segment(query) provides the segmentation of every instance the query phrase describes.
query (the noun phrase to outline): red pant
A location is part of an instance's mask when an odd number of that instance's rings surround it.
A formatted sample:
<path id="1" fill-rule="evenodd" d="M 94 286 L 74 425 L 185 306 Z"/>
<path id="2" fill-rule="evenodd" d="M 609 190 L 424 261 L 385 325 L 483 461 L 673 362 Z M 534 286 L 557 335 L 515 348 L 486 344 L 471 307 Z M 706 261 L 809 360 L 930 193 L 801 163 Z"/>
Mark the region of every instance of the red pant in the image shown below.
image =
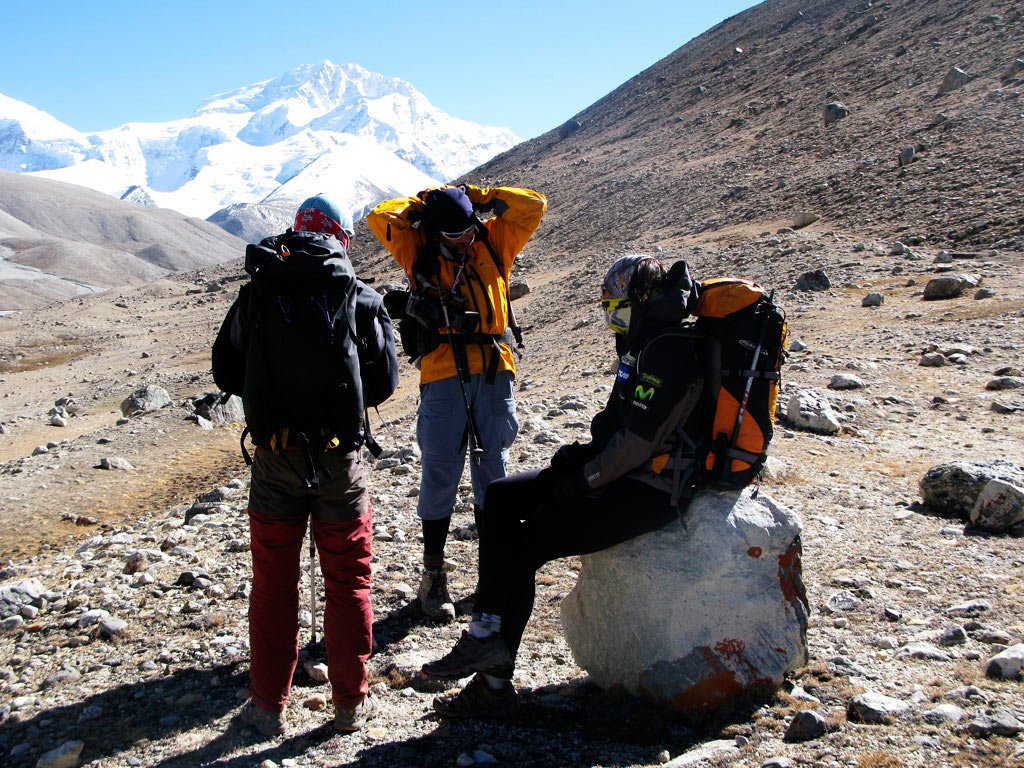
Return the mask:
<path id="1" fill-rule="evenodd" d="M 256 705 L 269 711 L 282 711 L 287 701 L 298 656 L 300 585 L 300 555 L 308 518 L 306 514 L 281 519 L 264 516 L 249 507 L 253 580 L 249 608 L 249 623 L 251 660 L 250 679 L 251 695 Z M 372 513 L 368 511 L 362 516 L 352 520 L 324 521 L 313 516 L 312 523 L 326 591 L 324 629 L 333 702 L 337 708 L 352 708 L 366 696 L 368 689 L 366 666 L 372 647 L 372 611 L 370 595 L 372 536 Z"/>

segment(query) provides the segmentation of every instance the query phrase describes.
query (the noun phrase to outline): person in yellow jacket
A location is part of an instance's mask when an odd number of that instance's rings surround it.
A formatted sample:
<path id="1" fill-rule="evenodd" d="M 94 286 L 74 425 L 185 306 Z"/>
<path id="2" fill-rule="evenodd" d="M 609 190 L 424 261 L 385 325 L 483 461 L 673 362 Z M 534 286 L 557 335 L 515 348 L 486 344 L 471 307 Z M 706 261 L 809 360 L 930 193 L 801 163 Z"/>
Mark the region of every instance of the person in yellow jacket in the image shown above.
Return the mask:
<path id="1" fill-rule="evenodd" d="M 410 300 L 406 313 L 421 321 L 420 374 L 421 393 L 417 424 L 417 441 L 421 450 L 422 476 L 417 510 L 422 522 L 424 545 L 424 571 L 418 594 L 423 611 L 431 617 L 455 617 L 444 567 L 444 549 L 468 447 L 473 454 L 470 465 L 475 517 L 479 520 L 488 483 L 507 475 L 508 451 L 519 430 L 513 387 L 515 372 L 509 279 L 514 260 L 539 225 L 548 205 L 545 196 L 532 190 L 508 187 L 485 188 L 467 184 L 426 190 L 417 196 L 383 201 L 367 217 L 368 226 L 404 270 L 410 282 Z"/>

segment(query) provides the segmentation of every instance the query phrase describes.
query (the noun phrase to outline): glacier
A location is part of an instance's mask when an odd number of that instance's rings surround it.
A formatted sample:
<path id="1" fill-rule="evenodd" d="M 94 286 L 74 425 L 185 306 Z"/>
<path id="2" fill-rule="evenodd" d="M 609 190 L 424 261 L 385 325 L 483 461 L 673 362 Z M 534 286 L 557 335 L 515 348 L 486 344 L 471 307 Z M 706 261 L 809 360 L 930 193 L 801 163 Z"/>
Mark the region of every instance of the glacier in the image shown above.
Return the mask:
<path id="1" fill-rule="evenodd" d="M 356 64 L 339 65 L 326 61 L 292 68 L 276 78 L 208 98 L 188 117 L 160 123 L 132 122 L 107 131 L 84 134 L 32 106 L 0 94 L 0 168 L 88 187 L 119 198 L 135 187 L 159 206 L 204 219 L 228 208 L 250 204 L 285 210 L 312 194 L 327 191 L 358 218 L 372 204 L 387 196 L 412 194 L 422 188 L 454 179 L 518 143 L 520 138 L 507 129 L 480 125 L 453 117 L 436 108 L 408 82 L 369 71 Z"/>

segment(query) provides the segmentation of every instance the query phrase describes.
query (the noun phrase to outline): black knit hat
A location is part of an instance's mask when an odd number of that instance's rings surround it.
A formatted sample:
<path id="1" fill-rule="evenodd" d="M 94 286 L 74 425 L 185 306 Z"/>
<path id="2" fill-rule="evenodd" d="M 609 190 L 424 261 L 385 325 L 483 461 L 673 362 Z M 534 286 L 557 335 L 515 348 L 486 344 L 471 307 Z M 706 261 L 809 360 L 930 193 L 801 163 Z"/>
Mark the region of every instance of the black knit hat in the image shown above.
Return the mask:
<path id="1" fill-rule="evenodd" d="M 464 231 L 474 223 L 473 206 L 463 189 L 459 187 L 446 187 L 428 191 L 425 197 L 424 220 L 431 231 L 438 233 L 458 233 Z"/>

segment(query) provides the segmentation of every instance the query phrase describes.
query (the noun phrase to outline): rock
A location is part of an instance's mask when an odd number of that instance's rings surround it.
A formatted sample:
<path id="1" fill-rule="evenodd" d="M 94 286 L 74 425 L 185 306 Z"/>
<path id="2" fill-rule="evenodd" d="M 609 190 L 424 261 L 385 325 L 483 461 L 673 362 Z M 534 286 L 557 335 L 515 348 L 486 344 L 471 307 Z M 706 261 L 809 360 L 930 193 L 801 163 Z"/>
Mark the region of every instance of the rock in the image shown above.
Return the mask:
<path id="1" fill-rule="evenodd" d="M 1002 74 L 1000 79 L 1007 80 L 1012 79 L 1022 72 L 1024 72 L 1024 59 L 1018 59 L 1014 60 Z"/>
<path id="2" fill-rule="evenodd" d="M 818 214 L 810 212 L 800 212 L 793 218 L 792 229 L 800 229 L 808 226 L 818 221 L 820 217 Z"/>
<path id="3" fill-rule="evenodd" d="M 941 352 L 930 352 L 923 354 L 919 361 L 919 366 L 930 367 L 940 367 L 946 365 L 947 361 L 946 357 Z"/>
<path id="4" fill-rule="evenodd" d="M 966 630 L 961 625 L 953 625 L 944 630 L 939 642 L 944 646 L 953 646 L 962 645 L 967 642 L 968 638 Z"/>
<path id="5" fill-rule="evenodd" d="M 849 590 L 841 590 L 831 595 L 827 602 L 826 607 L 828 611 L 833 613 L 853 610 L 860 604 L 861 600 L 854 593 Z"/>
<path id="6" fill-rule="evenodd" d="M 900 717 L 910 712 L 910 706 L 901 700 L 885 696 L 875 692 L 867 692 L 854 698 L 848 708 L 847 714 L 850 720 L 871 724 L 888 724 Z"/>
<path id="7" fill-rule="evenodd" d="M 851 112 L 842 102 L 835 101 L 827 103 L 823 109 L 823 119 L 826 126 L 832 125 L 849 116 Z"/>
<path id="8" fill-rule="evenodd" d="M 802 742 L 817 738 L 829 731 L 829 724 L 819 713 L 813 710 L 801 710 L 794 715 L 784 734 L 784 741 L 791 742 Z"/>
<path id="9" fill-rule="evenodd" d="M 986 667 L 985 673 L 987 677 L 998 679 L 1021 679 L 1024 675 L 1021 670 L 1024 666 L 1024 644 L 1018 644 L 1004 650 L 991 658 Z"/>
<path id="10" fill-rule="evenodd" d="M 148 385 L 137 390 L 121 403 L 121 412 L 125 417 L 160 409 L 172 403 L 171 399 L 167 391 L 161 387 L 154 385 Z"/>
<path id="11" fill-rule="evenodd" d="M 570 136 L 582 128 L 581 122 L 575 119 L 570 119 L 557 128 L 559 138 L 564 139 Z"/>
<path id="12" fill-rule="evenodd" d="M 898 164 L 900 167 L 907 166 L 915 160 L 916 151 L 914 146 L 908 146 L 899 153 L 898 160 Z"/>
<path id="13" fill-rule="evenodd" d="M 953 724 L 957 723 L 966 713 L 962 708 L 953 704 L 941 704 L 934 708 L 923 713 L 922 718 L 924 721 L 932 725 Z"/>
<path id="14" fill-rule="evenodd" d="M 79 765 L 80 757 L 85 745 L 83 741 L 67 741 L 56 748 L 42 755 L 36 763 L 36 768 L 74 768 Z"/>
<path id="15" fill-rule="evenodd" d="M 806 663 L 807 604 L 801 574 L 800 518 L 761 491 L 755 499 L 749 490 L 697 493 L 685 515 L 685 529 L 678 522 L 601 552 L 585 556 L 577 584 L 561 604 L 563 628 L 574 658 L 602 688 L 620 687 L 653 699 L 676 711 L 700 711 L 715 708 L 741 695 L 766 693 L 781 683 L 785 672 Z"/>
<path id="16" fill-rule="evenodd" d="M 965 616 L 978 616 L 990 610 L 991 606 L 989 602 L 985 600 L 973 600 L 965 603 L 957 604 L 945 610 L 948 615 Z"/>
<path id="17" fill-rule="evenodd" d="M 884 302 L 884 294 L 877 292 L 873 292 L 866 295 L 862 300 L 862 307 L 874 307 L 881 306 Z"/>
<path id="18" fill-rule="evenodd" d="M 1011 738 L 1024 731 L 1024 724 L 1010 711 L 1006 709 L 999 709 L 992 713 L 981 713 L 967 726 L 968 733 L 985 738 L 995 735 Z"/>
<path id="19" fill-rule="evenodd" d="M 849 374 L 837 374 L 832 377 L 829 384 L 829 388 L 835 390 L 848 390 L 864 388 L 866 385 L 864 381 L 855 375 Z"/>
<path id="20" fill-rule="evenodd" d="M 1024 467 L 1001 459 L 971 462 L 961 461 L 934 466 L 919 480 L 919 490 L 923 503 L 936 512 L 966 518 L 970 515 L 982 491 L 991 480 L 1000 480 L 1018 487 L 1024 487 Z"/>
<path id="21" fill-rule="evenodd" d="M 903 657 L 908 657 L 927 660 L 942 661 L 951 661 L 951 656 L 944 651 L 929 643 L 921 642 L 908 643 L 896 656 Z"/>
<path id="22" fill-rule="evenodd" d="M 305 671 L 314 682 L 321 684 L 328 681 L 328 668 L 327 664 L 313 661 L 314 660 L 307 660 L 304 665 Z"/>
<path id="23" fill-rule="evenodd" d="M 997 479 L 992 479 L 984 486 L 970 513 L 969 520 L 977 528 L 993 532 L 1003 532 L 1024 520 L 1024 484 L 1016 485 Z"/>
<path id="24" fill-rule="evenodd" d="M 986 390 L 997 391 L 1017 389 L 1024 388 L 1024 378 L 1013 376 L 1001 376 L 986 383 Z"/>
<path id="25" fill-rule="evenodd" d="M 100 469 L 113 470 L 130 471 L 134 469 L 134 466 L 125 459 L 121 457 L 114 456 L 112 457 L 105 457 L 101 458 L 98 466 Z"/>
<path id="26" fill-rule="evenodd" d="M 223 393 L 207 393 L 192 400 L 192 405 L 195 410 L 196 416 L 218 426 L 241 423 L 245 421 L 244 411 L 241 399 L 235 395 L 230 396 L 226 401 L 222 402 Z"/>
<path id="27" fill-rule="evenodd" d="M 996 295 L 995 289 L 988 287 L 978 288 L 973 297 L 976 300 L 981 300 L 985 299 L 992 298 Z"/>
<path id="28" fill-rule="evenodd" d="M 943 81 L 938 91 L 938 95 L 944 95 L 960 88 L 967 84 L 972 78 L 967 72 L 955 66 L 951 66 L 947 72 Z"/>
<path id="29" fill-rule="evenodd" d="M 712 760 L 718 761 L 722 760 L 724 764 L 732 764 L 740 753 L 734 739 L 719 739 L 704 743 L 681 754 L 664 764 L 665 768 L 703 768 Z"/>
<path id="30" fill-rule="evenodd" d="M 819 269 L 802 274 L 794 286 L 794 291 L 824 291 L 830 289 L 832 284 L 830 279 L 823 269 Z"/>
<path id="31" fill-rule="evenodd" d="M 516 300 L 530 293 L 531 289 L 527 281 L 522 279 L 512 281 L 509 285 L 509 295 L 511 300 Z"/>
<path id="32" fill-rule="evenodd" d="M 980 278 L 974 275 L 943 275 L 929 280 L 924 289 L 923 296 L 924 300 L 942 300 L 960 297 L 967 288 L 976 288 L 980 282 Z"/>
<path id="33" fill-rule="evenodd" d="M 786 419 L 794 426 L 823 434 L 837 434 L 841 428 L 839 421 L 827 399 L 821 394 L 812 390 L 802 390 L 793 394 L 788 400 L 786 410 Z"/>
<path id="34" fill-rule="evenodd" d="M 42 607 L 45 590 L 41 582 L 34 578 L 25 580 L 12 586 L 6 586 L 0 587 L 0 619 L 5 619 L 23 613 L 25 607 L 30 606 L 37 608 Z"/>

